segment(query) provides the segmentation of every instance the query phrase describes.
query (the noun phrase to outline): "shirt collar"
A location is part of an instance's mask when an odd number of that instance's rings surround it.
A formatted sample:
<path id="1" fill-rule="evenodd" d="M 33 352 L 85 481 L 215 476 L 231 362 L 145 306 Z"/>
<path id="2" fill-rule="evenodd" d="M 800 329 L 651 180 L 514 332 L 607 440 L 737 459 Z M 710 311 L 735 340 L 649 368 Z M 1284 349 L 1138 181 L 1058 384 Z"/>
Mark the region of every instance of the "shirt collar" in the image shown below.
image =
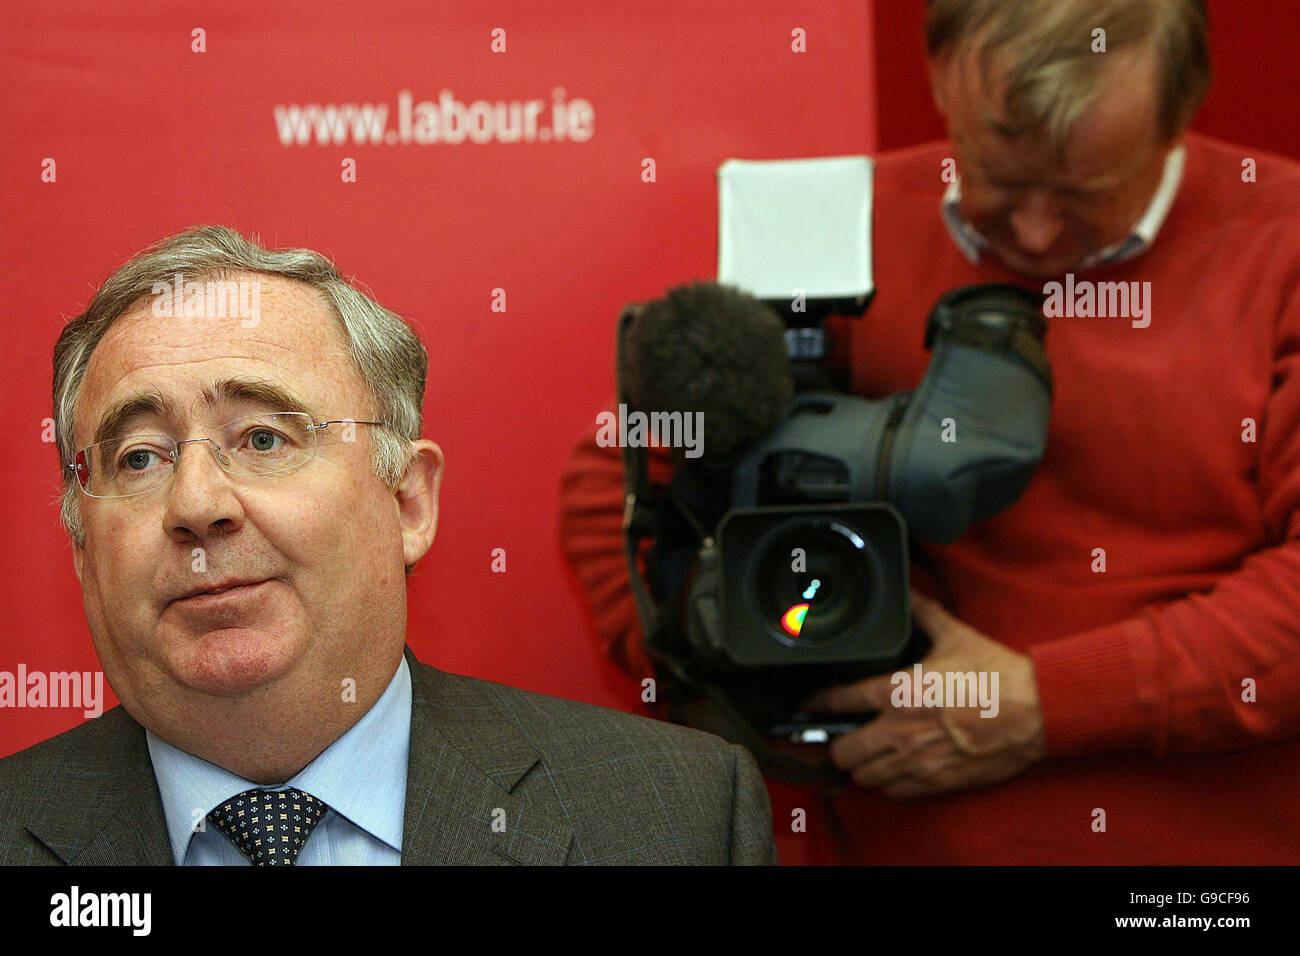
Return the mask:
<path id="1" fill-rule="evenodd" d="M 1161 181 L 1146 210 L 1124 240 L 1090 254 L 1076 268 L 1084 269 L 1099 265 L 1120 262 L 1138 255 L 1151 246 L 1169 212 L 1181 181 L 1185 162 L 1185 145 L 1179 144 L 1167 153 Z M 941 202 L 941 214 L 952 238 L 969 261 L 978 263 L 982 253 L 989 245 L 987 240 L 974 229 L 960 214 L 960 176 L 949 183 Z"/>
<path id="2" fill-rule="evenodd" d="M 404 656 L 385 691 L 367 713 L 288 782 L 280 786 L 257 785 L 227 770 L 177 748 L 146 730 L 147 744 L 160 793 L 175 864 L 182 865 L 196 821 L 229 797 L 252 788 L 282 789 L 292 787 L 308 792 L 370 835 L 401 852 L 412 699 L 410 671 Z"/>

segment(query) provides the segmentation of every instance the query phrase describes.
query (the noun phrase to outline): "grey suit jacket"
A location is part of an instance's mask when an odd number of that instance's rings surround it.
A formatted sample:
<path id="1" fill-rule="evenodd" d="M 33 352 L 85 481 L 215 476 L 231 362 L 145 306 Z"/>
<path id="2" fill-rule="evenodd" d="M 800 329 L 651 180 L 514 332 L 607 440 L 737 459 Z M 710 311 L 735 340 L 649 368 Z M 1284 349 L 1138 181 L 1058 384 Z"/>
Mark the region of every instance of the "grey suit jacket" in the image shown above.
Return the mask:
<path id="1" fill-rule="evenodd" d="M 607 709 L 440 671 L 418 661 L 407 647 L 413 691 L 402 864 L 776 864 L 767 791 L 748 751 L 705 733 Z M 72 730 L 0 761 L 0 864 L 169 865 L 173 863 L 161 801 L 142 728 L 120 706 Z M 505 831 L 493 831 L 494 809 L 505 809 Z"/>

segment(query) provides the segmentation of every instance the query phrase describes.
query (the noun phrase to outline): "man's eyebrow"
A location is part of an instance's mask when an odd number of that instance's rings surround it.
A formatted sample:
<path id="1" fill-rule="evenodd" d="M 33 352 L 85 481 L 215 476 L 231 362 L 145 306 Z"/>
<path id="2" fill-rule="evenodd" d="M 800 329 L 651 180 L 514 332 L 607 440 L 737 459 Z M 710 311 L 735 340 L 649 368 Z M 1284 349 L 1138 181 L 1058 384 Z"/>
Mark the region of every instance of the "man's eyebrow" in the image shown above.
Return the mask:
<path id="1" fill-rule="evenodd" d="M 177 417 L 175 403 L 154 393 L 136 393 L 113 403 L 101 418 L 94 434 L 93 444 L 120 437 L 130 422 L 147 415 Z"/>
<path id="2" fill-rule="evenodd" d="M 1107 170 L 1102 174 L 1084 182 L 1061 185 L 1056 182 L 1050 182 L 1050 188 L 1060 191 L 1081 194 L 1107 191 L 1124 185 L 1131 176 L 1130 170 L 1125 169 L 1118 173 L 1113 170 Z M 1003 170 L 993 168 L 979 157 L 967 157 L 968 164 L 972 166 L 987 180 L 996 184 L 1007 184 L 1022 185 L 1035 181 L 1035 177 L 1022 174 L 1016 175 L 1006 175 Z"/>
<path id="3" fill-rule="evenodd" d="M 229 378 L 204 388 L 195 403 L 210 409 L 225 404 L 251 404 L 277 411 L 302 412 L 317 420 L 315 411 L 291 392 L 269 381 L 238 378 Z M 120 437 L 131 422 L 145 416 L 181 418 L 175 402 L 154 392 L 139 392 L 115 401 L 102 416 L 94 434 L 94 443 Z"/>

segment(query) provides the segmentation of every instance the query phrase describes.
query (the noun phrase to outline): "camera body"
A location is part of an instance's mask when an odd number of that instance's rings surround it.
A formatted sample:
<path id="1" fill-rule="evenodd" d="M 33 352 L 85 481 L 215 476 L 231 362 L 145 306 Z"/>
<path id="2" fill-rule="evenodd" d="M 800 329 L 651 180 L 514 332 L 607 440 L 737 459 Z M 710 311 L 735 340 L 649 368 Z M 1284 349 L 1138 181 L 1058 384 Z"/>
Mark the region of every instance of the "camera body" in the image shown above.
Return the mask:
<path id="1" fill-rule="evenodd" d="M 991 517 L 1019 498 L 1044 452 L 1052 382 L 1044 348 L 1040 293 L 1007 285 L 980 285 L 950 291 L 932 310 L 924 338 L 934 355 L 919 386 L 874 400 L 822 389 L 795 392 L 779 421 L 724 462 L 683 462 L 653 510 L 647 568 L 653 602 L 660 610 L 646 629 L 648 649 L 686 689 L 705 689 L 756 737 L 822 741 L 853 724 L 842 716 L 803 714 L 799 705 L 817 689 L 900 668 L 921 658 L 928 641 L 912 624 L 909 591 L 911 538 L 946 544 L 957 539 L 971 522 Z"/>

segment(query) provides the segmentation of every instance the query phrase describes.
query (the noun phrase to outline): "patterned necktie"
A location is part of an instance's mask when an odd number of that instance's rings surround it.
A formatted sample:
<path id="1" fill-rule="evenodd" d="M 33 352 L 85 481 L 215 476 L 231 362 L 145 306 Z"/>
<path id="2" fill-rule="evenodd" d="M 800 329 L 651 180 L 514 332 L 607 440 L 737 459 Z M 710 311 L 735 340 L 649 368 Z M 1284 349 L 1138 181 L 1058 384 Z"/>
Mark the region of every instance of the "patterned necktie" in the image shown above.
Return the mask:
<path id="1" fill-rule="evenodd" d="M 253 789 L 241 793 L 225 801 L 207 815 L 207 820 L 231 841 L 240 852 L 255 866 L 294 865 L 307 840 L 328 809 L 325 804 L 305 792 L 295 789 L 277 790 Z"/>

